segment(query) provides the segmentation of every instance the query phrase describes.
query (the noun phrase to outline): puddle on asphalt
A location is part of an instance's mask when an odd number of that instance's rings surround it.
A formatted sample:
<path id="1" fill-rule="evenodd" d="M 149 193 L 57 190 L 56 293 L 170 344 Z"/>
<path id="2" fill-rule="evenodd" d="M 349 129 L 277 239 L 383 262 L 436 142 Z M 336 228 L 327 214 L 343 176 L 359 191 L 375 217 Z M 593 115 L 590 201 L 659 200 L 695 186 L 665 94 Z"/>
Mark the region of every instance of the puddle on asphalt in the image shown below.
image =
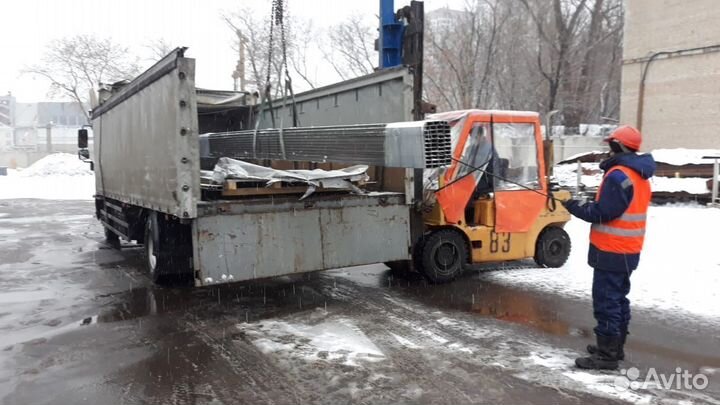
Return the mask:
<path id="1" fill-rule="evenodd" d="M 508 322 L 529 326 L 554 335 L 584 335 L 588 332 L 573 326 L 559 317 L 560 310 L 552 301 L 544 299 L 531 292 L 506 287 L 478 280 L 475 276 L 457 280 L 453 283 L 440 285 L 433 285 L 429 287 L 417 286 L 404 287 L 400 286 L 404 291 L 430 306 L 470 312 Z"/>
<path id="2" fill-rule="evenodd" d="M 262 282 L 235 283 L 208 287 L 165 288 L 149 286 L 116 293 L 98 296 L 98 298 L 111 298 L 112 302 L 93 319 L 91 323 L 120 322 L 148 316 L 171 313 L 188 314 L 194 318 L 211 320 L 223 316 L 235 318 L 237 322 L 255 321 L 302 310 L 320 307 L 327 304 L 331 299 L 323 295 L 313 282 L 296 282 L 281 278 Z"/>
<path id="3" fill-rule="evenodd" d="M 510 288 L 479 279 L 476 271 L 467 271 L 464 276 L 450 283 L 435 285 L 429 284 L 419 274 L 411 273 L 397 277 L 382 266 L 365 266 L 361 267 L 337 270 L 330 273 L 364 285 L 386 287 L 398 290 L 431 308 L 459 310 L 518 324 L 526 325 L 554 335 L 564 335 L 583 336 L 588 335 L 589 331 L 575 326 L 560 318 L 561 309 L 556 302 L 531 291 Z"/>

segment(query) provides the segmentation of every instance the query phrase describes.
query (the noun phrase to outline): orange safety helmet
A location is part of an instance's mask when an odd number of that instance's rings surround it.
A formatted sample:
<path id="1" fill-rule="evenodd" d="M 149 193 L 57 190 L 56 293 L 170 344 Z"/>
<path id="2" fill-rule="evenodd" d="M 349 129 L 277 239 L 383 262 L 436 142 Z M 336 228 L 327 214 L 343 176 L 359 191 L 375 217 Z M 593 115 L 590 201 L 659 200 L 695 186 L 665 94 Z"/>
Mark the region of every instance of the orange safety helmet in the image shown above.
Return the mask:
<path id="1" fill-rule="evenodd" d="M 636 151 L 639 150 L 642 143 L 642 136 L 639 130 L 633 127 L 628 125 L 624 125 L 619 127 L 612 132 L 610 136 L 603 140 L 608 143 L 611 140 L 615 140 L 620 143 L 626 147 Z"/>

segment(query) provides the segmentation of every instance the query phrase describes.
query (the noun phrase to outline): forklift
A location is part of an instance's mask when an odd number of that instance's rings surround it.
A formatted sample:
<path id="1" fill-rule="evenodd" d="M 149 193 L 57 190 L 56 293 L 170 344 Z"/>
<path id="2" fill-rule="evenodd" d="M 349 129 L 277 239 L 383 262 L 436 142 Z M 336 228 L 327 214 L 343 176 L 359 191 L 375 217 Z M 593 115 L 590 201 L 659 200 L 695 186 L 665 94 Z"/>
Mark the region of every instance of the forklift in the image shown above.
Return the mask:
<path id="1" fill-rule="evenodd" d="M 414 72 L 414 119 L 445 120 L 451 125 L 453 162 L 449 167 L 414 173 L 416 199 L 420 214 L 412 224 L 412 260 L 385 263 L 391 270 L 406 271 L 414 268 L 435 283 L 449 282 L 459 276 L 467 265 L 534 258 L 537 264 L 544 267 L 560 267 L 567 261 L 571 247 L 570 238 L 563 228 L 572 216 L 559 202 L 571 198 L 570 191 L 551 189 L 549 182 L 552 154 L 552 141 L 543 142 L 539 114 L 534 112 L 470 110 L 435 113 L 435 106 L 422 100 L 424 10 L 422 1 L 414 1 L 394 13 L 394 0 L 380 0 L 380 26 L 377 46 L 380 70 L 403 64 Z"/>
<path id="2" fill-rule="evenodd" d="M 429 115 L 428 119 L 446 120 L 450 123 L 453 141 L 453 162 L 449 167 L 426 173 L 423 204 L 423 234 L 412 246 L 413 267 L 434 283 L 448 282 L 459 276 L 468 264 L 503 262 L 532 258 L 541 267 L 560 267 L 567 261 L 571 248 L 570 238 L 563 227 L 572 217 L 559 202 L 571 198 L 569 191 L 550 188 L 548 169 L 552 163 L 545 159 L 539 114 L 534 112 L 508 111 L 462 110 Z M 391 270 L 398 265 L 390 263 Z"/>

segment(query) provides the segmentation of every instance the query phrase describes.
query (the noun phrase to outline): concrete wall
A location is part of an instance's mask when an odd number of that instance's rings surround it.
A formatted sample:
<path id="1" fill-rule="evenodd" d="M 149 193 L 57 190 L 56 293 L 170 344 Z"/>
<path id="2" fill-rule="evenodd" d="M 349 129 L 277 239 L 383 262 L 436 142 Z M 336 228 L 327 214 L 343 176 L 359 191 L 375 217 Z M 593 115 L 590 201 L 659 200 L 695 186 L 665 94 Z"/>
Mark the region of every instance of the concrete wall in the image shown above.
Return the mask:
<path id="1" fill-rule="evenodd" d="M 555 163 L 559 162 L 577 154 L 595 151 L 604 151 L 608 149 L 607 145 L 601 141 L 605 137 L 598 136 L 564 136 L 560 137 L 553 137 L 554 155 L 554 159 Z"/>
<path id="2" fill-rule="evenodd" d="M 49 153 L 46 145 L 47 137 L 46 128 L 42 127 L 12 128 L 0 127 L 0 166 L 14 167 L 26 167 L 50 153 L 61 152 L 77 154 L 77 135 L 78 127 L 72 126 L 52 126 L 51 131 L 51 147 Z M 89 128 L 89 148 L 92 152 L 92 130 Z"/>
<path id="3" fill-rule="evenodd" d="M 712 51 L 706 53 L 682 54 L 653 61 L 646 76 L 642 130 L 645 136 L 644 150 L 681 147 L 690 148 L 716 148 L 720 146 L 720 129 L 717 124 L 717 118 L 720 113 L 720 52 Z M 637 113 L 640 78 L 648 57 L 656 52 L 716 45 L 720 45 L 720 4 L 715 0 L 625 0 L 625 34 L 622 79 L 621 123 L 639 125 Z"/>

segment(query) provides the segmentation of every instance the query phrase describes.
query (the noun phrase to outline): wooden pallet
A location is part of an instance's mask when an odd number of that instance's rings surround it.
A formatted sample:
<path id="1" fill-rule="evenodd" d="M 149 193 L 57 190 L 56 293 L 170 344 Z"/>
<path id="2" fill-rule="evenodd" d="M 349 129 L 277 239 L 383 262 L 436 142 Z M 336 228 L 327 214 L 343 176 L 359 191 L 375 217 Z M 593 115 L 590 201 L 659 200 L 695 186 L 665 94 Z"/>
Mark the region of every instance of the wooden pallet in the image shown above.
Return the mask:
<path id="1" fill-rule="evenodd" d="M 297 194 L 304 194 L 307 190 L 309 186 L 294 186 L 284 185 L 281 183 L 275 183 L 269 187 L 263 186 L 243 186 L 243 181 L 226 180 L 222 191 L 222 196 L 253 196 L 274 195 Z M 332 189 L 317 188 L 314 193 L 325 192 L 339 191 L 340 190 Z"/>

